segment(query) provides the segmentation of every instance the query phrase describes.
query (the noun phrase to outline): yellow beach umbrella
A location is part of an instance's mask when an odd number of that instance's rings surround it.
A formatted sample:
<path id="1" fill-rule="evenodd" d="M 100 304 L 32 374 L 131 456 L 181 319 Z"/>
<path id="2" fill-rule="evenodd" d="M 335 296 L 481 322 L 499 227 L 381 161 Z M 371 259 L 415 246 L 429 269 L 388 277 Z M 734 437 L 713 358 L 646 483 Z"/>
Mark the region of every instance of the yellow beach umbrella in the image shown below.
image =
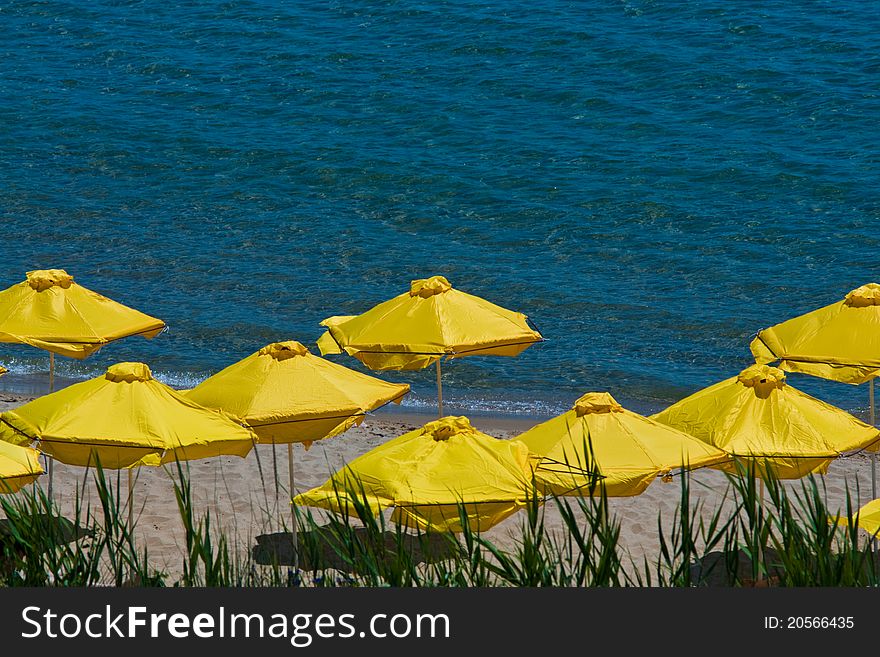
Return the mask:
<path id="1" fill-rule="evenodd" d="M 209 378 L 186 394 L 190 399 L 206 407 L 221 409 L 245 421 L 252 428 L 260 443 L 288 443 L 289 495 L 294 496 L 293 454 L 292 443 L 299 442 L 308 447 L 314 441 L 335 436 L 362 422 L 368 412 L 390 402 L 398 403 L 409 391 L 409 385 L 388 383 L 349 369 L 312 354 L 298 341 L 272 343 Z M 294 515 L 293 536 L 297 536 Z"/>
<path id="2" fill-rule="evenodd" d="M 655 420 L 684 431 L 705 442 L 725 451 L 734 458 L 754 465 L 756 474 L 763 478 L 765 468 L 770 467 L 776 479 L 794 479 L 813 473 L 825 473 L 832 460 L 847 453 L 867 448 L 880 440 L 880 432 L 842 410 L 810 396 L 787 384 L 783 370 L 765 365 L 752 365 L 735 376 L 701 390 L 653 416 Z M 736 463 L 728 462 L 717 467 L 736 473 Z"/>
<path id="3" fill-rule="evenodd" d="M 354 460 L 322 485 L 296 497 L 295 504 L 318 507 L 345 514 L 353 511 L 355 498 L 362 501 L 376 515 L 386 508 L 394 508 L 392 519 L 400 524 L 438 531 L 462 531 L 459 504 L 466 510 L 468 527 L 475 532 L 488 529 L 526 505 L 530 497 L 532 471 L 528 449 L 520 441 L 496 439 L 473 428 L 467 418 L 451 416 L 430 422 L 420 428 L 393 439 Z"/>
<path id="4" fill-rule="evenodd" d="M 842 300 L 760 331 L 751 343 L 750 348 L 758 363 L 767 364 L 777 361 L 782 369 L 847 383 L 858 384 L 871 380 L 880 373 L 880 284 L 870 283 L 849 292 Z"/>
<path id="5" fill-rule="evenodd" d="M 41 450 L 65 463 L 81 466 L 95 466 L 98 460 L 102 467 L 114 469 L 142 465 L 156 465 L 223 455 L 246 456 L 255 442 L 251 431 L 218 412 L 204 407 L 153 378 L 148 365 L 141 363 L 118 363 L 108 368 L 104 375 L 71 386 L 0 414 L 0 439 L 15 443 L 37 442 Z"/>
<path id="6" fill-rule="evenodd" d="M 165 327 L 164 322 L 114 301 L 75 283 L 72 276 L 62 269 L 27 271 L 26 280 L 0 292 L 0 342 L 26 344 L 57 354 L 78 359 L 85 358 L 110 342 L 133 335 L 142 335 L 148 338 L 156 337 Z"/>
<path id="7" fill-rule="evenodd" d="M 880 284 L 868 283 L 848 293 L 842 300 L 760 331 L 751 343 L 750 348 L 758 363 L 767 364 L 777 361 L 782 369 L 851 384 L 859 384 L 869 380 L 870 423 L 875 426 L 874 379 L 880 372 Z M 877 498 L 876 473 L 876 454 L 872 454 L 872 495 Z"/>
<path id="8" fill-rule="evenodd" d="M 876 537 L 880 529 L 880 499 L 875 499 L 862 507 L 858 510 L 857 515 L 853 517 L 854 523 L 873 537 Z M 839 520 L 842 524 L 846 523 L 845 516 Z"/>
<path id="9" fill-rule="evenodd" d="M 255 438 L 251 431 L 218 412 L 202 406 L 153 378 L 147 364 L 125 362 L 110 366 L 104 375 L 71 386 L 0 414 L 0 440 L 21 444 L 34 440 L 42 451 L 65 463 L 80 466 L 94 466 L 99 462 L 103 468 L 117 469 L 143 465 L 155 466 L 182 461 L 225 455 L 246 456 L 253 446 Z"/>
<path id="10" fill-rule="evenodd" d="M 578 495 L 591 492 L 590 488 L 596 484 L 596 474 L 601 477 L 601 485 L 608 496 L 631 496 L 640 494 L 655 479 L 669 475 L 683 467 L 689 469 L 717 464 L 730 458 L 723 452 L 688 435 L 624 408 L 607 392 L 590 392 L 578 399 L 571 410 L 534 427 L 516 438 L 526 445 L 531 453 L 541 458 L 535 473 L 536 480 L 547 494 L 564 495 Z"/>
<path id="11" fill-rule="evenodd" d="M 39 453 L 31 448 L 0 441 L 0 493 L 14 493 L 24 486 L 31 483 L 44 472 L 38 461 Z M 0 377 L 8 371 L 0 365 Z"/>
<path id="12" fill-rule="evenodd" d="M 298 341 L 285 341 L 271 344 L 222 370 L 186 393 L 187 397 L 203 406 L 221 409 L 243 420 L 251 427 L 261 443 L 304 443 L 307 447 L 314 441 L 335 436 L 362 422 L 366 413 L 390 402 L 398 403 L 409 391 L 409 385 L 388 383 L 349 369 L 312 354 Z"/>
<path id="13" fill-rule="evenodd" d="M 325 319 L 321 324 L 329 329 L 317 342 L 323 355 L 346 352 L 373 370 L 418 370 L 437 363 L 438 406 L 442 417 L 441 359 L 478 355 L 516 356 L 531 345 L 543 340 L 542 334 L 528 326 L 526 315 L 503 308 L 481 298 L 453 288 L 444 276 L 435 276 L 425 279 L 412 280 L 409 291 L 377 305 L 359 316 L 338 316 Z"/>
<path id="14" fill-rule="evenodd" d="M 133 335 L 140 335 L 152 339 L 166 328 L 164 322 L 114 301 L 75 283 L 73 277 L 61 269 L 27 271 L 26 280 L 0 292 L 0 342 L 30 345 L 48 351 L 50 356 L 49 392 L 54 390 L 54 354 L 83 360 L 110 342 Z M 52 496 L 52 469 L 49 462 L 49 496 Z"/>
<path id="15" fill-rule="evenodd" d="M 0 493 L 13 493 L 36 480 L 44 472 L 38 461 L 39 453 L 30 447 L 24 447 L 0 441 Z"/>

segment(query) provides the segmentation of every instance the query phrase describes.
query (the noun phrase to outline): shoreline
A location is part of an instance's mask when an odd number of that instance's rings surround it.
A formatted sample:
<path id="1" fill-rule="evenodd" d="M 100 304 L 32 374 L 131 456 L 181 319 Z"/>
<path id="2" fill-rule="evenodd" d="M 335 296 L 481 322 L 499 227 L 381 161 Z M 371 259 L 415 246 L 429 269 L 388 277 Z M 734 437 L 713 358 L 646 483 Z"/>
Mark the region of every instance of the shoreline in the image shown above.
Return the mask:
<path id="1" fill-rule="evenodd" d="M 444 416 L 457 415 L 465 415 L 474 426 L 485 433 L 496 431 L 520 433 L 554 416 L 547 414 L 506 414 L 477 410 L 470 410 L 463 412 L 455 408 L 448 412 L 444 412 Z M 421 426 L 438 418 L 437 409 L 404 407 L 389 404 L 366 415 L 365 424 L 372 418 L 376 421 L 408 425 Z M 0 412 L 26 403 L 48 393 L 47 389 L 41 394 L 30 394 L 0 390 Z"/>
<path id="2" fill-rule="evenodd" d="M 444 407 L 444 417 L 463 415 L 470 420 L 472 425 L 485 433 L 500 432 L 514 432 L 521 433 L 544 421 L 550 419 L 553 415 L 525 414 L 504 414 L 485 411 L 472 410 L 462 411 L 454 407 L 449 412 Z M 421 426 L 431 421 L 438 419 L 437 409 L 414 409 L 410 407 L 400 407 L 390 404 L 367 415 L 369 420 L 370 416 L 377 420 L 410 425 Z"/>
<path id="3" fill-rule="evenodd" d="M 608 392 L 627 409 L 645 416 L 653 415 L 700 389 L 680 388 L 676 394 L 661 398 L 611 386 L 592 385 L 587 382 L 577 391 L 566 390 L 553 396 L 534 390 L 527 392 L 516 389 L 505 397 L 492 395 L 504 391 L 496 388 L 479 391 L 453 388 L 453 394 L 444 398 L 444 415 L 465 415 L 479 427 L 501 427 L 516 430 L 524 430 L 569 410 L 577 398 L 589 391 Z M 788 383 L 803 392 L 844 410 L 864 422 L 869 422 L 869 412 L 867 391 L 801 374 L 793 374 Z M 390 404 L 374 411 L 372 415 L 400 417 L 409 421 L 421 420 L 421 424 L 436 418 L 437 409 L 435 392 L 430 382 L 420 382 L 418 389 L 410 392 L 400 405 Z M 11 368 L 8 373 L 0 377 L 0 396 L 7 396 L 17 399 L 26 399 L 49 394 L 49 370 L 21 372 Z M 55 374 L 54 391 L 102 375 L 104 368 L 98 368 L 89 376 Z M 154 377 L 177 391 L 194 387 L 209 375 L 191 379 L 186 386 L 168 380 L 162 373 L 154 371 Z M 711 386 L 726 377 L 720 375 L 704 383 Z M 380 373 L 370 373 L 383 380 L 395 380 Z"/>
<path id="4" fill-rule="evenodd" d="M 444 405 L 444 415 L 466 415 L 476 427 L 485 432 L 489 429 L 498 429 L 508 431 L 523 431 L 554 416 L 554 412 L 507 412 L 467 408 L 463 408 L 456 402 Z M 49 393 L 48 373 L 16 373 L 10 372 L 0 378 L 0 402 L 26 402 Z M 426 403 L 415 405 L 390 403 L 368 414 L 368 416 L 400 423 L 415 424 L 419 426 L 437 418 L 437 406 Z M 55 376 L 54 391 L 89 379 Z"/>

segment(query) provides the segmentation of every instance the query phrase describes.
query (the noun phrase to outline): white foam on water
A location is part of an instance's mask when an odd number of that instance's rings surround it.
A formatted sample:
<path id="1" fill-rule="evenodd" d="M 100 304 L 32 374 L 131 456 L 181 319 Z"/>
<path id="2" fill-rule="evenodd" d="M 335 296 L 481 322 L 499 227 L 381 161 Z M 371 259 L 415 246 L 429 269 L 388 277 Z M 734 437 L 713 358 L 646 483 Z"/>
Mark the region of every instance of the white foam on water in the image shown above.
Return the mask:
<path id="1" fill-rule="evenodd" d="M 468 397 L 461 398 L 444 399 L 444 409 L 449 410 L 474 411 L 482 413 L 504 415 L 541 416 L 551 416 L 564 412 L 568 408 L 563 402 L 551 402 L 540 400 L 505 400 L 496 398 Z M 437 399 L 422 397 L 409 393 L 399 406 L 403 409 L 433 409 L 437 407 Z"/>

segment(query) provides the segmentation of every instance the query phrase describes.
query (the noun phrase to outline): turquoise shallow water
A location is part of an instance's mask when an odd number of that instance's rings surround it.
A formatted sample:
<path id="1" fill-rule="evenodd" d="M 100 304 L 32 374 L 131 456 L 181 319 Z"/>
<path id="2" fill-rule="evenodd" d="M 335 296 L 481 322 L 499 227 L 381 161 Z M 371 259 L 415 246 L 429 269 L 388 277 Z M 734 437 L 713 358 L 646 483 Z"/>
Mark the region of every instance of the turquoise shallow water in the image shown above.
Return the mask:
<path id="1" fill-rule="evenodd" d="M 637 409 L 654 410 L 749 363 L 748 337 L 759 328 L 834 301 L 861 283 L 880 279 L 877 269 L 880 177 L 880 11 L 874 2 L 537 2 L 525 3 L 415 2 L 230 2 L 199 6 L 137 2 L 0 2 L 0 286 L 14 284 L 31 268 L 64 267 L 86 286 L 167 320 L 172 329 L 153 342 L 126 339 L 84 362 L 59 361 L 59 370 L 71 379 L 93 375 L 119 359 L 146 360 L 167 381 L 185 387 L 275 339 L 316 340 L 324 316 L 359 312 L 407 288 L 410 279 L 442 272 L 456 286 L 528 314 L 550 340 L 515 359 L 471 358 L 445 368 L 448 403 L 493 412 L 545 413 L 561 409 L 586 390 L 607 389 Z M 0 384 L 9 391 L 28 386 L 26 374 L 46 370 L 47 356 L 33 349 L 1 346 L 0 361 L 13 371 Z M 798 378 L 795 384 L 850 408 L 864 407 L 866 390 Z M 433 403 L 433 373 L 386 377 L 414 383 L 414 405 Z"/>

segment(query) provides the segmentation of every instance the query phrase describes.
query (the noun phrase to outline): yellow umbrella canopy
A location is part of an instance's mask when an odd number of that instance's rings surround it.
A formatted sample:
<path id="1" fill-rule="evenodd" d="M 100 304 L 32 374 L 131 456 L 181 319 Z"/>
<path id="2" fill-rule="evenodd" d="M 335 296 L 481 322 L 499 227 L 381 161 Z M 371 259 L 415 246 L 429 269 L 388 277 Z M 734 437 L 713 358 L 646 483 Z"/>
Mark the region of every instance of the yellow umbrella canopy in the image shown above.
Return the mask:
<path id="1" fill-rule="evenodd" d="M 390 402 L 398 403 L 409 391 L 409 385 L 388 383 L 354 371 L 311 354 L 305 346 L 295 340 L 270 344 L 244 359 L 233 364 L 206 380 L 186 394 L 188 398 L 203 406 L 221 409 L 245 421 L 263 443 L 283 443 L 302 442 L 307 446 L 316 440 L 335 436 L 362 422 L 367 412 Z"/>
<path id="2" fill-rule="evenodd" d="M 42 451 L 65 463 L 82 466 L 95 465 L 97 459 L 104 468 L 125 468 L 137 465 L 155 465 L 222 455 L 246 456 L 253 446 L 255 438 L 251 431 L 218 412 L 204 407 L 154 379 L 147 364 L 126 362 L 113 365 L 103 375 L 39 398 L 20 407 L 0 414 L 0 440 L 21 444 L 36 440 Z"/>
<path id="3" fill-rule="evenodd" d="M 723 450 L 735 458 L 755 465 L 756 474 L 761 477 L 765 467 L 770 467 L 777 479 L 799 478 L 811 473 L 825 473 L 831 461 L 844 454 L 869 447 L 880 441 L 880 432 L 840 409 L 808 395 L 787 384 L 785 374 L 781 369 L 764 365 L 752 365 L 739 374 L 695 393 L 652 417 L 658 421 L 686 432 L 705 442 Z M 718 467 L 736 473 L 735 462 L 729 462 Z"/>
<path id="4" fill-rule="evenodd" d="M 681 468 L 690 469 L 719 463 L 730 458 L 723 452 L 684 433 L 623 408 L 608 392 L 591 392 L 580 397 L 569 411 L 534 427 L 518 437 L 540 461 L 535 473 L 536 480 L 547 494 L 564 495 L 590 494 L 592 486 L 601 485 L 608 496 L 631 496 L 641 494 L 657 477 L 664 477 Z"/>
<path id="5" fill-rule="evenodd" d="M 880 499 L 875 499 L 862 507 L 858 510 L 857 515 L 853 517 L 853 521 L 859 527 L 873 536 L 880 532 Z M 837 519 L 839 523 L 845 525 L 846 523 L 845 516 Z"/>
<path id="6" fill-rule="evenodd" d="M 475 355 L 516 356 L 531 345 L 543 340 L 541 334 L 529 327 L 524 314 L 508 310 L 476 296 L 454 289 L 444 276 L 434 276 L 427 279 L 412 280 L 409 291 L 377 305 L 361 315 L 331 317 L 320 323 L 329 329 L 317 342 L 323 355 L 345 352 L 359 360 L 372 370 L 417 370 L 430 366 L 444 356 L 451 358 Z"/>
<path id="7" fill-rule="evenodd" d="M 0 342 L 27 344 L 64 356 L 80 359 L 85 358 L 111 341 L 134 335 L 142 335 L 148 338 L 156 337 L 165 327 L 165 322 L 118 303 L 75 283 L 72 276 L 60 269 L 28 271 L 26 280 L 0 292 Z"/>
<path id="8" fill-rule="evenodd" d="M 13 493 L 36 480 L 44 472 L 38 461 L 39 453 L 34 449 L 0 441 L 0 493 Z"/>
<path id="9" fill-rule="evenodd" d="M 530 497 L 532 471 L 528 449 L 520 441 L 496 439 L 475 429 L 465 416 L 451 416 L 437 420 L 389 441 L 354 460 L 322 485 L 299 495 L 294 500 L 294 504 L 324 508 L 339 513 L 352 513 L 355 499 L 362 500 L 375 515 L 385 508 L 394 508 L 392 519 L 400 524 L 438 531 L 462 531 L 458 505 L 463 505 L 467 515 L 467 523 L 472 531 L 486 530 L 526 505 Z"/>
<path id="10" fill-rule="evenodd" d="M 750 348 L 758 364 L 768 364 L 778 360 L 782 369 L 853 384 L 859 384 L 874 378 L 880 373 L 880 284 L 870 283 L 849 292 L 842 300 L 760 331 L 751 343 Z"/>

